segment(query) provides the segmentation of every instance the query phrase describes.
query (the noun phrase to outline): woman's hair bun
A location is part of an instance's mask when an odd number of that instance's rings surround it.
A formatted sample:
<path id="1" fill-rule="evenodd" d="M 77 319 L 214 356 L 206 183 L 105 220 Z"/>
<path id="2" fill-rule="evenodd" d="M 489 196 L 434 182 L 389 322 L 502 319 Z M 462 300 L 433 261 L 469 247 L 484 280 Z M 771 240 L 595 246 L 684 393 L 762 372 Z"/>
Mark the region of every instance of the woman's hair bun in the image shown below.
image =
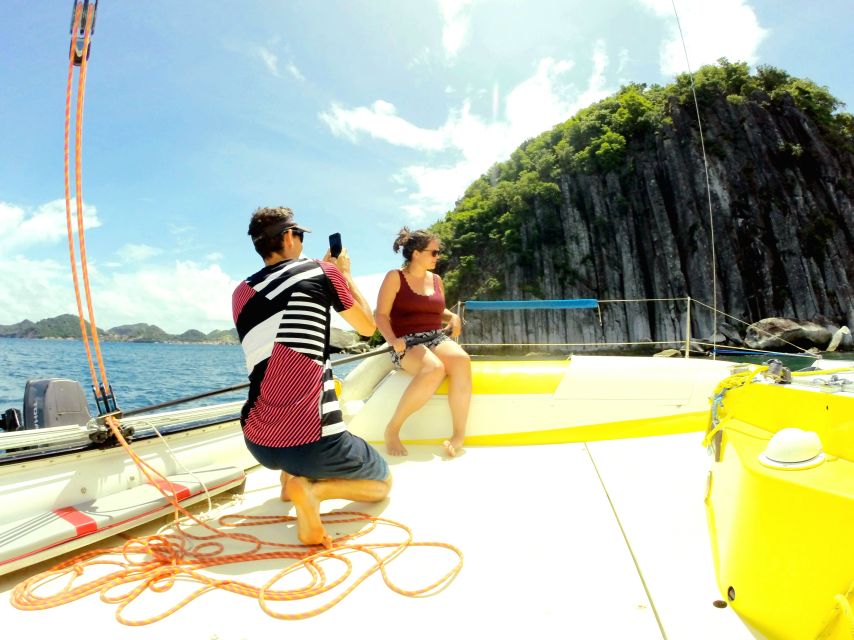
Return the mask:
<path id="1" fill-rule="evenodd" d="M 399 231 L 398 235 L 393 244 L 393 249 L 396 254 L 407 244 L 411 236 L 411 231 L 405 226 Z"/>

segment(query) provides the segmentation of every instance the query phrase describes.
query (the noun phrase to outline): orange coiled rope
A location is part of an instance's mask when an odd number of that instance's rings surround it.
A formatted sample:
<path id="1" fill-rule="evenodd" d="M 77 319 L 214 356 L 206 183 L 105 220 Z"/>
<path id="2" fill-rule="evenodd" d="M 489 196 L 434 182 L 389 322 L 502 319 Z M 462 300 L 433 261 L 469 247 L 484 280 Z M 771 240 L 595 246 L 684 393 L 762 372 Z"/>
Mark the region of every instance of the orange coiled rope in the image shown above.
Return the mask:
<path id="1" fill-rule="evenodd" d="M 82 135 L 87 63 L 96 5 L 82 2 L 78 0 L 75 5 L 72 23 L 66 96 L 64 156 L 64 169 L 67 228 L 70 258 L 78 315 L 96 400 L 100 400 L 104 391 L 109 397 L 111 393 L 101 352 L 93 308 L 86 255 L 83 216 L 82 170 Z M 80 248 L 80 266 L 83 277 L 89 321 L 95 353 L 98 362 L 102 384 L 98 382 L 83 313 L 74 246 L 72 220 L 70 184 L 70 125 L 73 88 L 73 72 L 76 65 L 75 54 L 80 53 L 79 65 L 80 69 L 78 77 L 75 128 L 75 191 L 78 243 Z M 81 26 L 83 27 L 84 38 L 82 52 L 77 52 L 76 43 Z"/>
<path id="2" fill-rule="evenodd" d="M 175 509 L 174 533 L 148 536 L 132 540 L 120 547 L 85 552 L 17 585 L 10 600 L 17 609 L 42 610 L 72 602 L 97 592 L 103 602 L 119 605 L 114 615 L 119 622 L 132 626 L 146 625 L 165 618 L 208 591 L 219 589 L 257 599 L 263 611 L 275 618 L 287 620 L 305 619 L 327 611 L 345 598 L 370 576 L 379 571 L 385 584 L 394 592 L 411 597 L 423 596 L 444 589 L 462 569 L 463 553 L 453 545 L 437 542 L 415 542 L 410 528 L 391 520 L 358 512 L 343 511 L 323 515 L 324 524 L 369 523 L 364 530 L 334 538 L 332 549 L 265 540 L 253 535 L 218 529 L 196 518 L 177 502 L 168 480 L 137 456 L 123 438 L 117 420 L 108 416 L 106 423 L 152 484 L 170 487 L 170 492 L 162 491 Z M 403 589 L 393 582 L 388 573 L 388 565 L 411 547 L 429 547 L 447 550 L 458 557 L 456 563 L 444 576 L 419 589 Z M 293 560 L 260 586 L 239 580 L 214 577 L 204 571 L 223 565 L 272 560 Z M 158 614 L 142 618 L 130 618 L 124 611 L 146 592 L 160 594 L 189 581 L 199 584 L 197 588 Z M 217 524 L 225 529 L 293 522 L 297 519 L 290 516 L 259 516 L 233 514 L 220 517 Z M 274 610 L 269 603 L 298 601 L 326 594 L 331 598 L 325 603 L 309 610 L 290 613 Z M 401 530 L 406 535 L 400 542 L 357 542 L 376 529 L 381 524 Z M 298 588 L 277 588 L 278 584 L 300 572 L 308 573 L 308 583 Z M 355 576 L 351 556 L 355 554 L 367 554 L 372 564 Z M 201 535 L 185 531 L 179 519 L 179 513 L 210 533 Z M 343 564 L 343 572 L 336 578 L 329 580 L 323 566 L 331 560 Z M 225 553 L 224 539 L 249 545 L 249 549 L 238 553 Z M 88 572 L 98 576 L 81 583 Z M 38 595 L 41 590 L 51 590 L 47 595 Z M 64 581 L 58 590 L 55 585 Z"/>

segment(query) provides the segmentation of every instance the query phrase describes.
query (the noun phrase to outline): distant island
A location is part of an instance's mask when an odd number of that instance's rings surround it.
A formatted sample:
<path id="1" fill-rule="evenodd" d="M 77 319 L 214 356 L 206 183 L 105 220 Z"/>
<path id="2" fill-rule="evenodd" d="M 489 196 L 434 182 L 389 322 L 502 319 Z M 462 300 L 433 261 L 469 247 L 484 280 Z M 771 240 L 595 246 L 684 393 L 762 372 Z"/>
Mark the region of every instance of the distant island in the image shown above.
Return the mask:
<path id="1" fill-rule="evenodd" d="M 236 329 L 214 330 L 207 333 L 193 329 L 188 330 L 180 334 L 170 334 L 154 324 L 137 323 L 117 326 L 106 330 L 98 329 L 99 340 L 106 342 L 166 343 L 221 344 L 238 345 L 239 341 Z M 63 314 L 58 316 L 37 321 L 24 320 L 16 324 L 8 325 L 0 325 L 0 338 L 51 339 L 81 339 L 79 316 L 71 314 Z M 343 330 L 333 327 L 331 331 L 331 344 L 333 352 L 340 351 L 358 353 L 368 349 L 368 345 L 356 332 Z M 91 325 L 86 321 L 86 331 L 91 333 Z"/>
<path id="2" fill-rule="evenodd" d="M 206 334 L 199 330 L 191 329 L 179 334 L 170 334 L 155 325 L 143 323 L 116 326 L 106 330 L 98 329 L 99 340 L 107 342 L 188 343 L 239 344 L 239 340 L 235 329 L 215 330 Z M 63 314 L 58 316 L 37 321 L 24 320 L 16 324 L 8 325 L 0 325 L 0 337 L 11 338 L 50 339 L 81 339 L 79 316 L 68 314 Z M 91 325 L 86 321 L 87 332 L 91 332 Z"/>

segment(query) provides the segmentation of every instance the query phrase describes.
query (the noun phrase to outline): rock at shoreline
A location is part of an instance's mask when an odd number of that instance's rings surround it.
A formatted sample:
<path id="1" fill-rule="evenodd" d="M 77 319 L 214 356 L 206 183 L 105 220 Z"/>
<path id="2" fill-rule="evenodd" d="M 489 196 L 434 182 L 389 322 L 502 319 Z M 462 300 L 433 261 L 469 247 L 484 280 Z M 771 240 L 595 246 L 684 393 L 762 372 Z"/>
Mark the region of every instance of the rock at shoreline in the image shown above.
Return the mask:
<path id="1" fill-rule="evenodd" d="M 360 353 L 368 350 L 368 346 L 366 342 L 362 342 L 360 337 L 356 332 L 343 330 L 332 326 L 330 337 L 330 348 L 334 352 Z"/>
<path id="2" fill-rule="evenodd" d="M 813 322 L 806 321 L 800 322 L 788 318 L 772 317 L 758 321 L 748 327 L 745 338 L 745 345 L 753 349 L 765 350 L 796 351 L 795 346 L 803 349 L 816 348 L 822 350 L 826 348 L 830 342 L 833 333 L 829 328 Z"/>

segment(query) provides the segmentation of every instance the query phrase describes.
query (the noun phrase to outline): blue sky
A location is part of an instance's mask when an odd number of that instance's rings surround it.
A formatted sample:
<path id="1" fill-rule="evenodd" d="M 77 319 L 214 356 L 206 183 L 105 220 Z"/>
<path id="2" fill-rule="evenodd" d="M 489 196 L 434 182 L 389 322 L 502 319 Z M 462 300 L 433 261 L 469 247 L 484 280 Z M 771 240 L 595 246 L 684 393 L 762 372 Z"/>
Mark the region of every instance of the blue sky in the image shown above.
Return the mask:
<path id="1" fill-rule="evenodd" d="M 83 175 L 88 251 L 97 324 L 102 327 L 146 321 L 172 332 L 230 327 L 230 290 L 261 265 L 245 233 L 250 213 L 259 205 L 289 205 L 315 233 L 307 237 L 306 255 L 321 257 L 328 233 L 341 232 L 365 295 L 374 297 L 383 272 L 400 264 L 390 247 L 398 228 L 428 226 L 449 210 L 468 184 L 520 144 L 629 82 L 666 83 L 685 67 L 670 0 L 566 0 L 248 1 L 238 3 L 101 0 L 87 81 Z M 70 2 L 5 1 L 0 100 L 0 325 L 75 311 L 65 234 L 62 152 Z M 854 29 L 854 7 L 849 0 L 830 0 L 810 6 L 791 0 L 676 0 L 693 68 L 720 57 L 776 66 L 818 82 L 854 109 L 854 85 L 849 68 Z"/>

